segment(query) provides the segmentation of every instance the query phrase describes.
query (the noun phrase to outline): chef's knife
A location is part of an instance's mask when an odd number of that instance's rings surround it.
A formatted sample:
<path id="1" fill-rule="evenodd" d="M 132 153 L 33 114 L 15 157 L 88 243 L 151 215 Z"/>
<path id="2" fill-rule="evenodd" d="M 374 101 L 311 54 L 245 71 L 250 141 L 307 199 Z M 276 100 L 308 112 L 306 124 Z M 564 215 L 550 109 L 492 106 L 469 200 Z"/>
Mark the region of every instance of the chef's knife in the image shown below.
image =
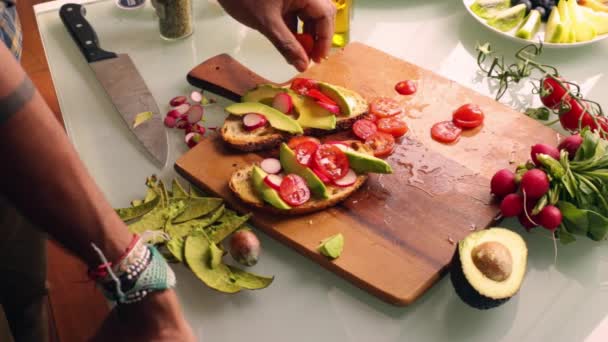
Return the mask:
<path id="1" fill-rule="evenodd" d="M 130 130 L 143 145 L 150 154 L 164 166 L 166 162 L 168 145 L 167 140 L 167 133 L 163 125 L 158 107 L 153 97 L 130 57 L 126 54 L 117 54 L 100 49 L 97 35 L 93 28 L 85 18 L 85 8 L 78 4 L 69 3 L 62 6 L 59 11 L 60 17 L 95 74 L 97 79 L 103 87 Z M 153 117 L 133 129 L 135 116 L 143 112 L 153 112 Z"/>

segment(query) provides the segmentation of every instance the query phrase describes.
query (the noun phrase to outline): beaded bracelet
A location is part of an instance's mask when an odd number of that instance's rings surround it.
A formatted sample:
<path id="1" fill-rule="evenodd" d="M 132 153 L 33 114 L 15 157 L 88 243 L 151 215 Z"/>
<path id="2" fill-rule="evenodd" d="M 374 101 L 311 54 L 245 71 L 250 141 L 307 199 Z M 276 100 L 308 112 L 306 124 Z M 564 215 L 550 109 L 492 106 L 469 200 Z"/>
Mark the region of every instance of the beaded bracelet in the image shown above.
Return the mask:
<path id="1" fill-rule="evenodd" d="M 163 257 L 154 246 L 145 244 L 141 238 L 134 239 L 135 243 L 131 244 L 124 256 L 119 259 L 114 265 L 106 260 L 102 252 L 93 244 L 93 248 L 98 252 L 103 263 L 88 275 L 93 276 L 107 299 L 114 301 L 120 304 L 127 304 L 139 301 L 152 292 L 165 290 L 174 287 L 176 282 L 175 275 Z"/>

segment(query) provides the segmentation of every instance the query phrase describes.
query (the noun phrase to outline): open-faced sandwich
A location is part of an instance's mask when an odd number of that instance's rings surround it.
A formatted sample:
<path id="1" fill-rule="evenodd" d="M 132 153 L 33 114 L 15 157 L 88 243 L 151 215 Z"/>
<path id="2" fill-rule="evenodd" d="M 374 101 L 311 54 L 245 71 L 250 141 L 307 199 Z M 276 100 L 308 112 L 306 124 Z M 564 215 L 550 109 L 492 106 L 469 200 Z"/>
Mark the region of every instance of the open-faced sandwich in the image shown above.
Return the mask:
<path id="1" fill-rule="evenodd" d="M 309 213 L 322 210 L 337 204 L 357 190 L 367 179 L 369 173 L 392 173 L 391 166 L 383 160 L 375 157 L 367 145 L 355 141 L 326 143 L 322 144 L 315 138 L 303 136 L 292 138 L 288 143 L 281 143 L 278 159 L 272 158 L 264 159 L 261 163 L 248 165 L 234 172 L 229 182 L 229 187 L 240 200 L 252 206 L 271 212 L 295 215 Z"/>
<path id="2" fill-rule="evenodd" d="M 352 124 L 367 112 L 368 105 L 365 99 L 359 94 L 353 91 L 331 84 L 303 78 L 295 78 L 288 87 L 280 87 L 269 84 L 259 85 L 244 95 L 241 102 L 229 106 L 225 109 L 229 114 L 221 129 L 221 136 L 226 143 L 234 148 L 244 151 L 257 151 L 276 147 L 282 142 L 287 140 L 294 135 L 303 135 L 319 136 L 351 128 Z"/>

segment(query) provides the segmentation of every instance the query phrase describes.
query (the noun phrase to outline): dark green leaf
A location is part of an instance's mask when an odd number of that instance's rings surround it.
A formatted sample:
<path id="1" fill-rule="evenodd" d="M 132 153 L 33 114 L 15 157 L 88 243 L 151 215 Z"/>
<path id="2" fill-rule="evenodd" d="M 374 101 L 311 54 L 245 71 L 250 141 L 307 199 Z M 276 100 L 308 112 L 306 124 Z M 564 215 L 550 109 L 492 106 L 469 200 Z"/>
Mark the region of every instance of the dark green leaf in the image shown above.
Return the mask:
<path id="1" fill-rule="evenodd" d="M 558 232 L 557 232 L 560 243 L 565 245 L 576 241 L 576 238 L 565 229 L 563 225 L 560 225 Z"/>
<path id="2" fill-rule="evenodd" d="M 587 213 L 589 224 L 588 235 L 592 240 L 599 241 L 606 239 L 608 232 L 608 218 L 596 212 L 592 211 L 587 211 Z"/>
<path id="3" fill-rule="evenodd" d="M 586 235 L 588 231 L 589 227 L 589 223 L 586 211 L 578 208 L 574 205 L 568 202 L 561 201 L 558 202 L 558 206 L 563 216 L 563 223 L 568 232 L 572 234 L 579 235 Z"/>
<path id="4" fill-rule="evenodd" d="M 530 117 L 537 120 L 546 121 L 549 119 L 551 112 L 545 107 L 541 107 L 537 108 L 530 108 L 526 109 L 525 114 Z"/>

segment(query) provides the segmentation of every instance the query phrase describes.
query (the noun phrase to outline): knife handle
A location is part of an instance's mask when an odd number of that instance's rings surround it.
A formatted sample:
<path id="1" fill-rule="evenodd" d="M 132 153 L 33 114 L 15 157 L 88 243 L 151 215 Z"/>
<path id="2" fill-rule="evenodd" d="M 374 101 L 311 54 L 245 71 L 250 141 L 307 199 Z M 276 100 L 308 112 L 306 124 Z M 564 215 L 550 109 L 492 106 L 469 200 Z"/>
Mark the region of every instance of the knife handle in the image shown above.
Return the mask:
<path id="1" fill-rule="evenodd" d="M 61 19 L 67 29 L 75 42 L 89 63 L 117 57 L 115 53 L 106 51 L 100 48 L 98 38 L 96 32 L 90 24 L 85 18 L 86 11 L 84 7 L 78 4 L 69 3 L 61 6 L 59 13 Z"/>

